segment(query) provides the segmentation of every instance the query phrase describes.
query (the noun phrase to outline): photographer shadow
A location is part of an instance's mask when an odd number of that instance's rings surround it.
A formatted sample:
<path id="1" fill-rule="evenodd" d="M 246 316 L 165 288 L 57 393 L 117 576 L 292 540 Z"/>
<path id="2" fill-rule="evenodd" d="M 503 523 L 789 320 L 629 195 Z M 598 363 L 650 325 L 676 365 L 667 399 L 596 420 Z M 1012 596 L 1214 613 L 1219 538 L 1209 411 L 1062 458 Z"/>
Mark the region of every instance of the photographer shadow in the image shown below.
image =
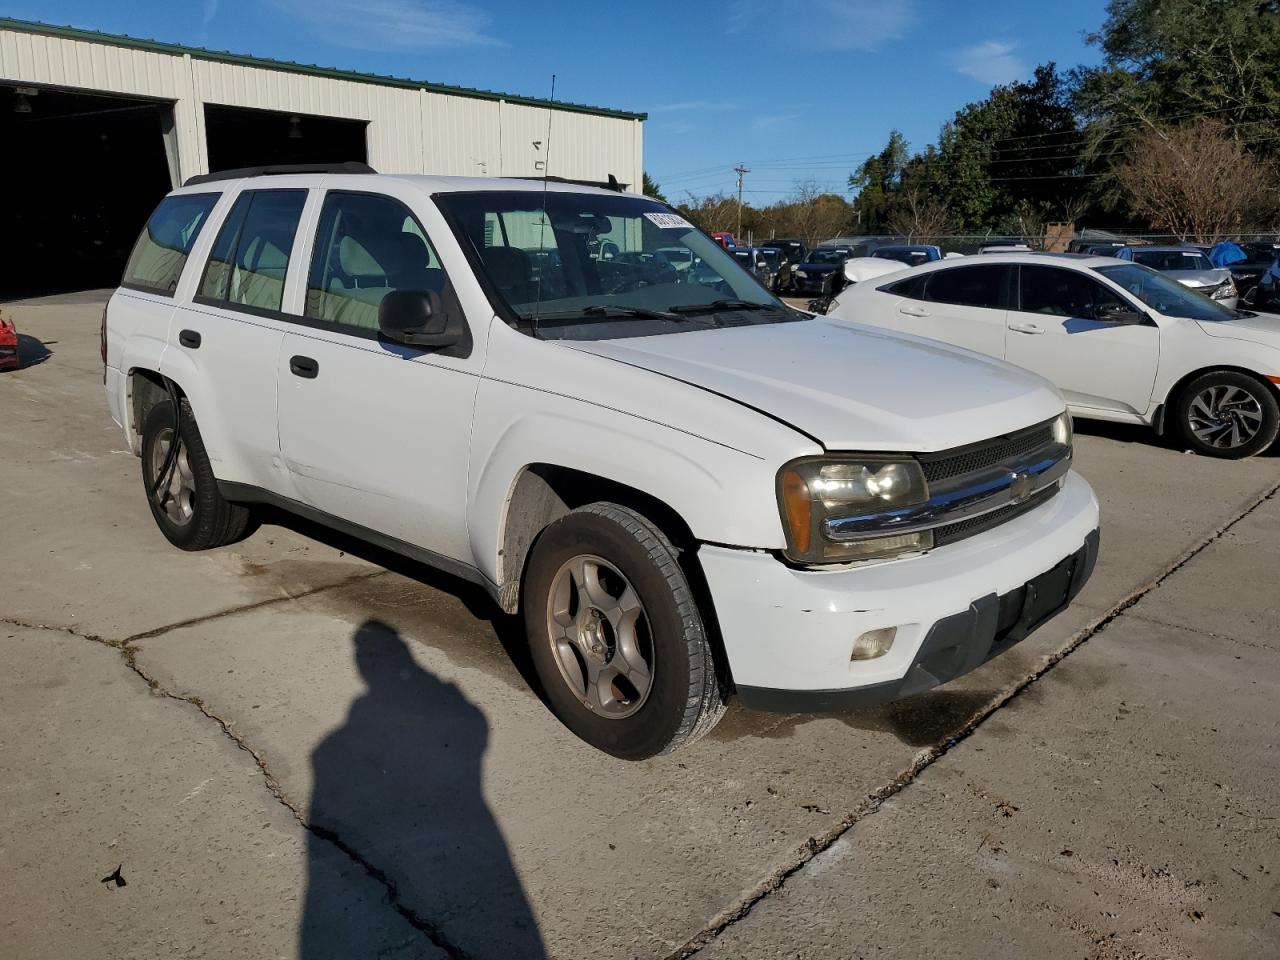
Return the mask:
<path id="1" fill-rule="evenodd" d="M 354 853 L 392 892 L 393 904 L 412 917 L 423 937 L 423 955 L 435 955 L 429 941 L 452 944 L 468 956 L 539 960 L 547 953 L 504 840 L 483 796 L 482 761 L 489 734 L 485 716 L 453 686 L 420 667 L 397 631 L 379 621 L 364 622 L 353 637 L 355 661 L 368 689 L 353 702 L 345 724 L 327 737 L 313 753 L 314 787 L 308 822 L 310 878 L 299 939 L 301 960 L 333 960 L 372 957 L 385 949 L 390 926 L 404 929 L 385 902 L 367 903 L 349 895 L 333 880 L 334 843 Z M 396 957 L 418 955 L 396 951 Z"/>

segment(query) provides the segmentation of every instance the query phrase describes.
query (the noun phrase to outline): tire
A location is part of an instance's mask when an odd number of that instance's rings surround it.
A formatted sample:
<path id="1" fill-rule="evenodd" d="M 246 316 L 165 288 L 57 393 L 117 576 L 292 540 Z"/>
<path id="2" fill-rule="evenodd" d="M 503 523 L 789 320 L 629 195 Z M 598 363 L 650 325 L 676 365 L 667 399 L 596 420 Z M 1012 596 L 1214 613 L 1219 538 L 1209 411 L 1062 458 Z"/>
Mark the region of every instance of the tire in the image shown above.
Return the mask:
<path id="1" fill-rule="evenodd" d="M 701 737 L 718 722 L 727 703 L 701 613 L 679 561 L 678 552 L 667 537 L 643 515 L 615 504 L 600 502 L 583 506 L 549 525 L 534 544 L 525 573 L 523 611 L 532 660 L 552 711 L 574 734 L 591 745 L 620 759 L 639 760 L 670 752 Z"/>
<path id="2" fill-rule="evenodd" d="M 155 495 L 152 490 L 165 458 L 174 427 L 174 411 L 168 400 L 154 406 L 144 418 L 142 448 L 142 476 L 145 494 L 153 516 L 162 533 L 174 546 L 190 551 L 210 549 L 238 541 L 245 536 L 250 526 L 251 514 L 247 507 L 229 502 L 221 496 L 196 423 L 188 402 L 184 398 L 180 403 L 179 452 L 171 473 L 171 481 Z"/>
<path id="3" fill-rule="evenodd" d="M 1222 370 L 1201 375 L 1186 385 L 1175 400 L 1175 414 L 1179 431 L 1188 446 L 1199 453 L 1220 458 L 1240 459 L 1261 453 L 1272 445 L 1280 432 L 1280 404 L 1272 387 L 1252 376 L 1234 371 Z"/>

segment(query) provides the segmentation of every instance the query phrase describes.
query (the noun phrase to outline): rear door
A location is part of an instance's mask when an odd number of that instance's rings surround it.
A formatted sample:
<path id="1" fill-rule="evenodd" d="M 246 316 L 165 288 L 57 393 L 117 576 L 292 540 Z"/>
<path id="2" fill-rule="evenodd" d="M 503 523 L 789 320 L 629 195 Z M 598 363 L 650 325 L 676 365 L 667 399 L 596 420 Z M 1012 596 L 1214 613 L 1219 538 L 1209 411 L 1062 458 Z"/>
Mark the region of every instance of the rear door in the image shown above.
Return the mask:
<path id="1" fill-rule="evenodd" d="M 1012 283 L 1012 267 L 1004 264 L 980 264 L 941 269 L 921 275 L 924 281 L 900 286 L 908 293 L 897 305 L 894 326 L 906 332 L 938 340 L 998 358 L 1005 357 L 1006 309 Z"/>
<path id="2" fill-rule="evenodd" d="M 1149 407 L 1160 354 L 1160 332 L 1153 322 L 1135 325 L 1097 319 L 1101 306 L 1118 305 L 1135 312 L 1140 309 L 1082 271 L 1053 266 L 1025 264 L 1021 266 L 1017 300 L 1009 312 L 1007 360 L 1044 376 L 1061 389 L 1069 403 L 1076 407 L 1145 416 Z"/>
<path id="3" fill-rule="evenodd" d="M 286 493 L 289 481 L 280 461 L 276 417 L 276 366 L 284 332 L 283 311 L 285 283 L 308 190 L 304 188 L 243 189 L 235 199 L 203 264 L 193 300 L 177 309 L 170 331 L 169 351 L 181 355 L 181 364 L 195 370 L 199 380 L 207 389 L 202 397 L 192 397 L 193 404 L 203 403 L 212 409 L 194 409 L 197 421 L 209 428 L 201 431 L 218 479 Z M 178 359 L 167 352 L 166 363 L 178 363 Z"/>
<path id="4" fill-rule="evenodd" d="M 331 189 L 324 194 L 309 239 L 309 263 L 298 316 L 293 316 L 279 357 L 279 417 L 281 450 L 302 501 L 319 511 L 453 559 L 466 560 L 470 554 L 466 533 L 466 496 L 470 426 L 483 352 L 472 345 L 437 352 L 381 340 L 378 327 L 379 303 L 392 290 L 413 290 L 437 294 L 443 310 L 462 310 L 424 222 L 406 204 L 414 195 L 394 196 L 398 185 L 387 183 L 382 194 Z M 443 222 L 436 213 L 432 229 L 444 231 Z"/>

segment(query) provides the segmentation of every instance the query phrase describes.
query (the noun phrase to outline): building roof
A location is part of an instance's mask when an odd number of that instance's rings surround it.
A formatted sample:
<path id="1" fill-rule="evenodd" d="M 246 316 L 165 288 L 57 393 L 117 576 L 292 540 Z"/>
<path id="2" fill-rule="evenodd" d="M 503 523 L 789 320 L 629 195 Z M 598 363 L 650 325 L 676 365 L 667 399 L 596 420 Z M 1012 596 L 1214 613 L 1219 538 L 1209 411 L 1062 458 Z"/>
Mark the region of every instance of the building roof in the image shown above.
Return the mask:
<path id="1" fill-rule="evenodd" d="M 537 107 L 543 107 L 598 116 L 635 120 L 647 120 L 647 114 L 450 85 L 420 80 L 286 61 L 130 36 L 4 17 L 0 17 L 0 29 L 59 37 L 180 56 L 186 55 L 205 60 L 292 73 L 399 88 L 422 89 L 429 92 Z"/>

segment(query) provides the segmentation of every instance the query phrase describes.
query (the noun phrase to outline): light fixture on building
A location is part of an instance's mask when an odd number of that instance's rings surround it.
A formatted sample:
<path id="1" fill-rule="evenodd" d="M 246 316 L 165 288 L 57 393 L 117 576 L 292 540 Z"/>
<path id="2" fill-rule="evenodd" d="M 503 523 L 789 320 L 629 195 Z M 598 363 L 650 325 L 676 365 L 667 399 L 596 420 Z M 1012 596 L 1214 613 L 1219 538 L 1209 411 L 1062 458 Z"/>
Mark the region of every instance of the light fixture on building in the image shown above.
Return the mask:
<path id="1" fill-rule="evenodd" d="M 13 112 L 20 114 L 29 114 L 33 112 L 33 108 L 29 98 L 36 96 L 39 92 L 37 88 L 17 87 L 14 90 L 15 98 L 14 96 Z"/>
<path id="2" fill-rule="evenodd" d="M 303 138 L 303 134 L 301 128 L 301 119 L 297 116 L 292 116 L 289 121 L 290 127 L 288 136 L 290 139 L 299 140 Z"/>

